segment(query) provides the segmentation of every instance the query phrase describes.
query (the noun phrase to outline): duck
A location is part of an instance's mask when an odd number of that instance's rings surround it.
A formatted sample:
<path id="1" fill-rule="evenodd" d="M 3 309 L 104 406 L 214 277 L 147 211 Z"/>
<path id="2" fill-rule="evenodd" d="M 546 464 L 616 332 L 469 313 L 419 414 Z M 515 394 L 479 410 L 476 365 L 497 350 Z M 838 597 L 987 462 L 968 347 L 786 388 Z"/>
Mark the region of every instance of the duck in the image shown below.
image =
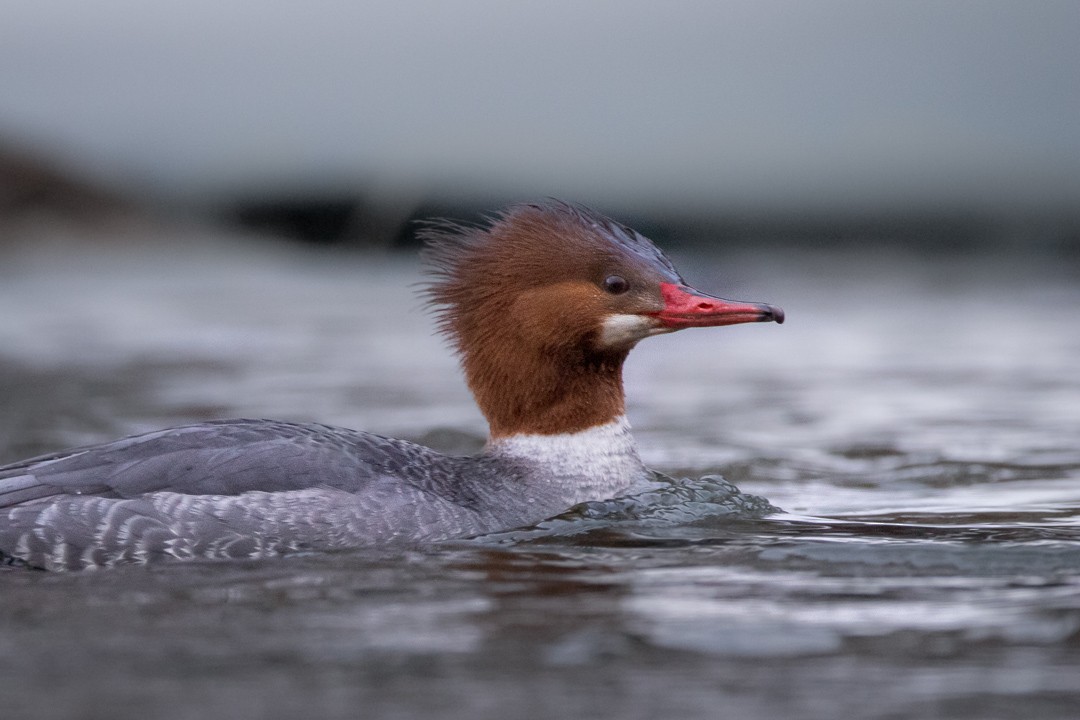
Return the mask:
<path id="1" fill-rule="evenodd" d="M 215 420 L 170 428 L 27 459 L 0 467 L 0 558 L 3 562 L 50 570 L 77 570 L 170 560 L 259 558 L 375 547 L 423 545 L 528 527 L 585 502 L 615 498 L 648 480 L 651 471 L 643 464 L 626 418 L 623 367 L 629 353 L 642 339 L 686 329 L 785 320 L 782 308 L 764 303 L 730 301 L 691 288 L 656 244 L 629 227 L 581 205 L 551 200 L 513 205 L 476 224 L 434 220 L 420 230 L 429 281 L 422 291 L 458 358 L 468 386 L 489 427 L 487 443 L 476 456 L 450 456 L 412 442 L 340 427 L 266 419 Z"/>

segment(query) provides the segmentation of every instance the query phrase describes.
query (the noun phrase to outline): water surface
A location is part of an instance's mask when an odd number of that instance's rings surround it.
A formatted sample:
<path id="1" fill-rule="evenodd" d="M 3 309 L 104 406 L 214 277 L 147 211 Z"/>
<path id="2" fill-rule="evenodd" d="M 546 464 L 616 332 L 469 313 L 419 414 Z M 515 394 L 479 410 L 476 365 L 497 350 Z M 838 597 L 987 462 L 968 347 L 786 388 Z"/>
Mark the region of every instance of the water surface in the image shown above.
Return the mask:
<path id="1" fill-rule="evenodd" d="M 647 463 L 683 481 L 680 490 L 582 508 L 534 528 L 425 550 L 356 552 L 245 563 L 191 563 L 74 574 L 0 572 L 0 659 L 5 717 L 38 718 L 546 717 L 672 717 L 1075 718 L 1080 712 L 1080 372 L 1080 282 L 1070 265 L 1039 259 L 792 251 L 679 259 L 692 283 L 724 295 L 784 305 L 789 323 L 686 332 L 645 341 L 626 366 L 630 416 Z M 324 421 L 469 451 L 481 441 L 485 427 L 410 286 L 420 278 L 411 257 L 312 255 L 183 236 L 164 250 L 21 254 L 0 262 L 0 461 L 187 421 L 241 416 Z M 719 475 L 783 510 L 770 514 L 709 476 Z"/>

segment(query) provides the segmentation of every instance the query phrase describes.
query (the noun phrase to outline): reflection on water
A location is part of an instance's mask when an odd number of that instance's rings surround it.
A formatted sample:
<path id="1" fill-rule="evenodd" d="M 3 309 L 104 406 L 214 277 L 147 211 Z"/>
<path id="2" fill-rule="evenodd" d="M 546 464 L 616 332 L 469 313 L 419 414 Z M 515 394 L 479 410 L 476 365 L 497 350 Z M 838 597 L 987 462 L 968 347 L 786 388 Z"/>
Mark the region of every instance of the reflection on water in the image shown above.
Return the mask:
<path id="1" fill-rule="evenodd" d="M 466 718 L 553 717 L 747 717 L 1076 717 L 1080 691 L 1080 327 L 1070 316 L 1080 299 L 1075 269 L 1036 260 L 861 255 L 846 257 L 792 252 L 682 262 L 699 287 L 785 306 L 788 324 L 686 332 L 643 342 L 626 367 L 631 417 L 647 462 L 686 481 L 627 500 L 592 504 L 531 529 L 422 551 L 358 552 L 236 564 L 194 563 L 67 575 L 1 571 L 0 664 L 5 677 L 4 708 L 11 717 L 409 717 L 427 714 Z M 163 253 L 6 257 L 0 275 L 0 460 L 202 418 L 243 416 L 313 419 L 418 439 L 462 451 L 475 446 L 485 427 L 408 285 L 418 279 L 412 259 L 213 250 L 188 242 Z M 772 513 L 749 494 L 766 498 L 785 512 Z"/>

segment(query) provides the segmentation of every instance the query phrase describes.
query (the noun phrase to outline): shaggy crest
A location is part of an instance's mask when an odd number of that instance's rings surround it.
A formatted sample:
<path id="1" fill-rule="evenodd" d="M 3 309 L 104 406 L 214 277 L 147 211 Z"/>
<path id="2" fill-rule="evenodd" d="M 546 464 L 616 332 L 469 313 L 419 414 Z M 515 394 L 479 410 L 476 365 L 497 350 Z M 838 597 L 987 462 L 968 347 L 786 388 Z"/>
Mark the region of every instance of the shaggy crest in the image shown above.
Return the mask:
<path id="1" fill-rule="evenodd" d="M 564 267 L 575 270 L 589 264 L 589 255 L 610 257 L 614 250 L 623 254 L 625 260 L 664 269 L 678 284 L 684 282 L 667 256 L 648 239 L 636 231 L 584 206 L 553 199 L 541 203 L 521 203 L 484 218 L 485 223 L 471 224 L 447 220 L 426 221 L 417 235 L 425 242 L 422 257 L 431 280 L 421 292 L 437 316 L 440 331 L 451 340 L 459 352 L 463 350 L 459 312 L 463 301 L 482 302 L 485 288 L 493 288 L 501 279 L 526 287 L 531 280 L 551 282 L 561 279 L 558 271 Z M 500 262 L 503 252 L 516 252 L 516 262 L 509 264 Z M 534 259 L 521 251 L 524 244 L 536 250 Z M 508 278 L 504 273 L 504 268 L 514 268 L 514 278 Z M 565 263 L 551 261 L 556 258 L 565 259 Z"/>

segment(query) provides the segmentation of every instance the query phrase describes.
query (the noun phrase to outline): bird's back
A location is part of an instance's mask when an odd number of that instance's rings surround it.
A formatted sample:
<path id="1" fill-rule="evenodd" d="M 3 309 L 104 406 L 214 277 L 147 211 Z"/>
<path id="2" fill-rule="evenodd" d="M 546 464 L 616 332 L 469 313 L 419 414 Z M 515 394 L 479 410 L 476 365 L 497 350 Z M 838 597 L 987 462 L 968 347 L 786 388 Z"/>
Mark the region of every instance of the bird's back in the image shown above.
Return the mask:
<path id="1" fill-rule="evenodd" d="M 31 459 L 0 468 L 0 555 L 35 566 L 62 569 L 151 561 L 158 558 L 250 557 L 391 543 L 412 543 L 477 534 L 494 529 L 513 519 L 497 517 L 498 504 L 477 494 L 477 487 L 497 493 L 513 470 L 474 459 L 448 457 L 419 445 L 347 429 L 264 420 L 239 420 L 203 423 L 140 435 L 110 443 Z"/>

